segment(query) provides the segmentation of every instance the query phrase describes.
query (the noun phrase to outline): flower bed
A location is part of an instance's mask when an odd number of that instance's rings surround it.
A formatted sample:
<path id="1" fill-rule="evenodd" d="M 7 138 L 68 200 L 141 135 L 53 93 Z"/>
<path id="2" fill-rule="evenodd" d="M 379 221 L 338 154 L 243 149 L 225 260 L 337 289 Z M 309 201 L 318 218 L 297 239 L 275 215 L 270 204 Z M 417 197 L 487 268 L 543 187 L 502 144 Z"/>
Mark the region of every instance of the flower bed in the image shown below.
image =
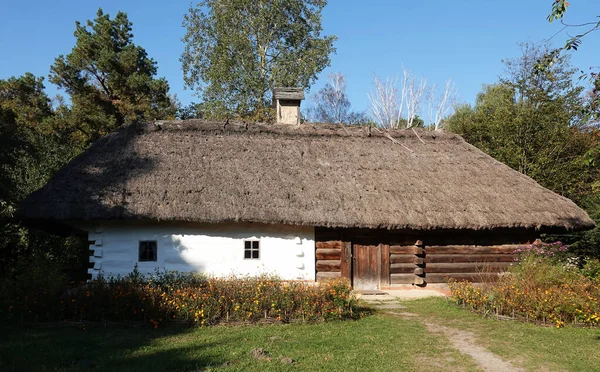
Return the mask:
<path id="1" fill-rule="evenodd" d="M 37 305 L 37 314 L 32 310 L 30 297 L 13 298 L 13 302 L 8 311 L 11 318 L 31 320 L 36 319 L 101 321 L 146 321 L 155 327 L 168 322 L 174 322 L 197 326 L 213 325 L 226 322 L 255 322 L 264 320 L 285 322 L 296 321 L 316 321 L 336 319 L 345 319 L 353 317 L 356 303 L 347 280 L 335 280 L 318 285 L 296 282 L 285 282 L 272 276 L 216 278 L 190 274 L 181 274 L 173 272 L 165 272 L 146 278 L 136 274 L 124 278 L 100 278 L 90 283 L 76 287 L 45 301 L 42 307 L 46 309 L 56 309 L 54 314 L 43 313 Z"/>
<path id="2" fill-rule="evenodd" d="M 565 253 L 567 249 L 559 243 L 529 247 L 517 250 L 518 260 L 512 271 L 501 275 L 499 281 L 491 285 L 477 286 L 467 282 L 449 282 L 452 293 L 452 299 L 462 306 L 483 314 L 497 314 L 526 320 L 552 324 L 559 327 L 569 324 L 581 324 L 591 326 L 600 326 L 600 282 L 589 274 L 593 269 L 587 266 L 582 269 L 577 268 Z"/>

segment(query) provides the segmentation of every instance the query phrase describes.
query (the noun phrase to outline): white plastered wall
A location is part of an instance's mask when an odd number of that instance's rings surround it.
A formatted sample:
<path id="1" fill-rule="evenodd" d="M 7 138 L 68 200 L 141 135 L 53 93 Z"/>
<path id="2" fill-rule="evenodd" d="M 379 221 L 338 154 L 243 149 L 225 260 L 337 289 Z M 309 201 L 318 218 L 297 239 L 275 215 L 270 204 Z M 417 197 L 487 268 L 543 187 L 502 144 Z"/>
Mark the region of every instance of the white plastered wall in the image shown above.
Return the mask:
<path id="1" fill-rule="evenodd" d="M 315 255 L 314 228 L 283 225 L 239 224 L 201 224 L 180 226 L 171 224 L 116 223 L 106 222 L 81 227 L 88 231 L 89 240 L 94 242 L 89 247 L 94 252 L 90 259 L 94 264 L 94 268 L 89 270 L 93 278 L 101 273 L 108 275 L 125 275 L 131 272 L 137 263 L 139 271 L 143 273 L 154 273 L 156 269 L 176 270 L 182 272 L 200 272 L 216 276 L 274 274 L 285 280 L 306 280 L 313 281 L 315 277 Z M 138 262 L 139 241 L 152 240 L 157 241 L 157 262 Z M 244 240 L 260 240 L 260 259 L 244 259 Z"/>

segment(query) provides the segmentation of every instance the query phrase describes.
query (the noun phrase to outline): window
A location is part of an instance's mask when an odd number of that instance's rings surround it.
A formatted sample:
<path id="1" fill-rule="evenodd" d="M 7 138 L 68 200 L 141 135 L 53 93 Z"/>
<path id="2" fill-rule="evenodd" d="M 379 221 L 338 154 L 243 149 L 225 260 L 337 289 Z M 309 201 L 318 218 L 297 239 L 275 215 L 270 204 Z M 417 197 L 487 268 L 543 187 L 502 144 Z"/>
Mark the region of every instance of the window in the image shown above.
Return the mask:
<path id="1" fill-rule="evenodd" d="M 259 241 L 255 241 L 255 240 L 251 241 L 247 240 L 248 241 L 244 241 L 244 258 L 247 259 L 259 259 Z"/>
<path id="2" fill-rule="evenodd" d="M 157 261 L 157 241 L 139 241 L 139 262 L 148 261 Z"/>

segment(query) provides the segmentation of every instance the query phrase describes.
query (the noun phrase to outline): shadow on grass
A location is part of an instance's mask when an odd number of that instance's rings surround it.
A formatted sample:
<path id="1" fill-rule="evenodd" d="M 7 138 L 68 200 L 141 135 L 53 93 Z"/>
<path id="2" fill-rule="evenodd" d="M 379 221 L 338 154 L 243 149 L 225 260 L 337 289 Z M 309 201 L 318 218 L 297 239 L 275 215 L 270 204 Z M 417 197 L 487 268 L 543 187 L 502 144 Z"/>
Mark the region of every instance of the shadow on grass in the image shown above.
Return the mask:
<path id="1" fill-rule="evenodd" d="M 216 340 L 203 338 L 193 329 L 176 328 L 156 329 L 123 328 L 86 330 L 69 328 L 54 328 L 48 329 L 32 328 L 0 327 L 0 371 L 47 370 L 75 371 L 92 369 L 126 371 L 193 370 L 224 365 L 229 362 L 226 354 L 222 354 L 223 346 L 236 341 L 220 337 Z"/>
<path id="2" fill-rule="evenodd" d="M 353 312 L 352 316 L 349 318 L 352 320 L 359 320 L 365 317 L 372 315 L 377 312 L 375 308 L 364 302 L 360 302 L 358 305 L 354 306 L 352 310 Z"/>

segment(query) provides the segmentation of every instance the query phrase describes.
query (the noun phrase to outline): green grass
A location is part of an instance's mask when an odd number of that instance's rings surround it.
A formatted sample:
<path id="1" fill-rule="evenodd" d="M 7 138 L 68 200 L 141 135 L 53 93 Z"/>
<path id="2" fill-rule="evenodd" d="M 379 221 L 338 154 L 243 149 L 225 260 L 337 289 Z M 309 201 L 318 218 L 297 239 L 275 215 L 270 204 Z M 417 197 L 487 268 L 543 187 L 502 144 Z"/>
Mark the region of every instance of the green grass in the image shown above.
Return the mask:
<path id="1" fill-rule="evenodd" d="M 0 371 L 40 370 L 67 371 L 84 370 L 141 371 L 193 371 L 206 369 L 251 370 L 285 370 L 295 368 L 306 370 L 368 370 L 387 371 L 410 370 L 471 370 L 475 368 L 473 362 L 450 347 L 448 342 L 428 333 L 419 322 L 382 315 L 372 315 L 357 321 L 335 322 L 311 324 L 245 326 L 224 326 L 196 329 L 91 329 L 85 330 L 60 328 L 48 329 L 0 329 Z M 262 348 L 271 356 L 271 361 L 254 359 L 250 354 L 254 348 Z M 295 366 L 281 364 L 280 356 L 290 357 L 297 361 Z"/>
<path id="2" fill-rule="evenodd" d="M 418 317 L 404 318 L 383 314 L 371 315 L 356 321 L 282 325 L 228 326 L 194 329 L 171 328 L 161 329 L 115 328 L 110 329 L 94 328 L 85 330 L 72 328 L 30 328 L 0 327 L 0 371 L 76 371 L 85 370 L 136 371 L 258 370 L 342 370 L 346 371 L 361 370 L 393 371 L 430 370 L 478 370 L 472 359 L 451 348 L 448 340 L 440 334 L 429 333 L 420 320 L 473 332 L 479 343 L 503 358 L 529 370 L 560 370 L 589 371 L 600 370 L 600 329 L 568 328 L 559 329 L 515 322 L 486 319 L 455 306 L 444 299 L 434 298 L 404 302 L 407 312 L 416 313 Z M 255 348 L 264 348 L 271 360 L 255 360 L 250 353 Z M 279 359 L 283 356 L 295 359 L 296 365 L 283 365 Z"/>
<path id="3" fill-rule="evenodd" d="M 532 371 L 547 370 L 600 371 L 600 329 L 580 328 L 568 327 L 559 329 L 514 321 L 506 321 L 484 318 L 461 308 L 443 299 L 433 298 L 416 301 L 404 303 L 408 311 L 420 314 L 422 318 L 447 326 L 470 331 L 476 336 L 479 342 L 489 350 L 514 364 Z"/>

